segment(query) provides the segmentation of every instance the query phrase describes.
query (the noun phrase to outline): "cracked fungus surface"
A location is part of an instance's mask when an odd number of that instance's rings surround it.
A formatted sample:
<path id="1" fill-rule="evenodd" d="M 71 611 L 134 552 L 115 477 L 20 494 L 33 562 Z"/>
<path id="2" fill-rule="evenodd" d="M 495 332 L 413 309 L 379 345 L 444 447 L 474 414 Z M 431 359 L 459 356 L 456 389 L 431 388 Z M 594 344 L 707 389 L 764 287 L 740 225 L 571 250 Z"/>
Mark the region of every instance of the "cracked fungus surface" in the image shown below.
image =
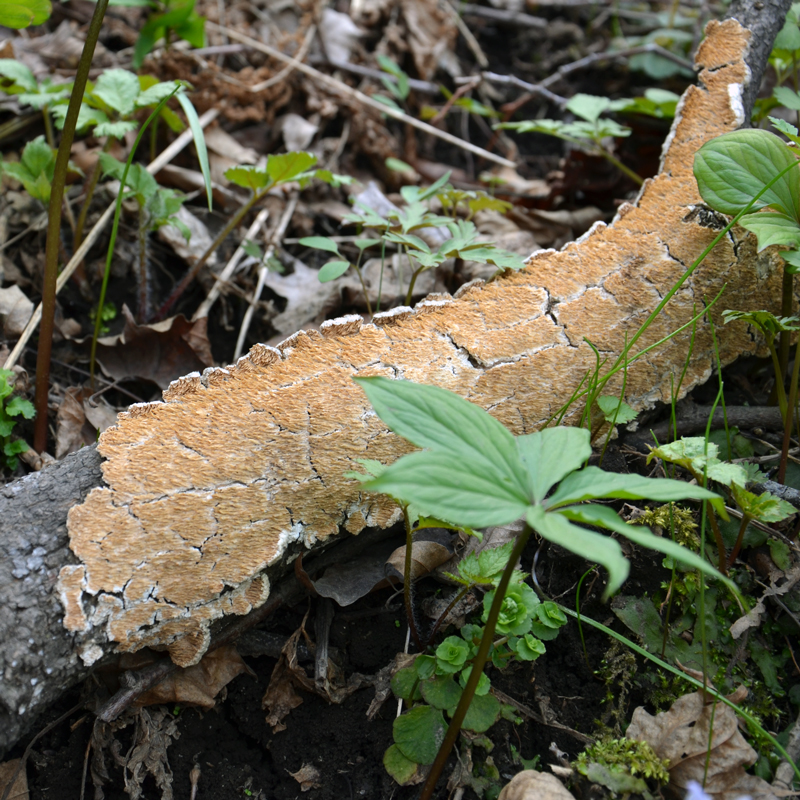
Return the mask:
<path id="1" fill-rule="evenodd" d="M 209 622 L 226 614 L 244 614 L 264 602 L 270 591 L 265 569 L 282 557 L 289 543 L 300 541 L 309 547 L 344 528 L 356 534 L 366 526 L 387 526 L 399 513 L 388 499 L 361 493 L 358 484 L 343 477 L 359 457 L 390 463 L 411 448 L 382 425 L 351 376 L 381 375 L 440 385 L 480 404 L 516 434 L 532 431 L 561 407 L 596 361 L 588 338 L 611 362 L 673 284 L 716 234 L 689 213 L 699 199 L 692 175 L 692 159 L 699 145 L 738 124 L 730 87 L 742 86 L 749 74 L 742 60 L 749 34 L 735 22 L 711 23 L 697 59 L 704 67 L 699 86 L 690 88 L 683 98 L 660 176 L 646 184 L 636 207 L 627 206 L 610 227 L 601 226 L 559 253 L 550 251 L 531 259 L 527 269 L 489 284 L 464 287 L 454 298 L 433 295 L 416 307 L 378 315 L 371 325 L 351 316 L 328 322 L 317 332 L 294 334 L 276 349 L 257 346 L 234 366 L 180 378 L 164 394 L 164 402 L 133 407 L 99 439 L 107 488 L 95 488 L 83 504 L 72 509 L 68 521 L 71 547 L 80 563 L 63 568 L 59 582 L 66 627 L 87 641 L 104 636 L 126 650 L 165 645 L 178 664 L 196 663 L 207 647 Z M 637 351 L 662 339 L 682 325 L 728 281 L 727 294 L 715 308 L 767 308 L 780 291 L 780 260 L 763 253 L 756 271 L 753 241 L 741 230 L 721 243 L 638 343 Z M 681 372 L 691 331 L 687 330 L 629 367 L 627 400 L 640 407 L 669 397 L 671 376 Z M 712 364 L 710 330 L 700 321 L 684 390 L 708 376 Z M 757 348 L 743 324 L 717 327 L 723 361 Z"/>

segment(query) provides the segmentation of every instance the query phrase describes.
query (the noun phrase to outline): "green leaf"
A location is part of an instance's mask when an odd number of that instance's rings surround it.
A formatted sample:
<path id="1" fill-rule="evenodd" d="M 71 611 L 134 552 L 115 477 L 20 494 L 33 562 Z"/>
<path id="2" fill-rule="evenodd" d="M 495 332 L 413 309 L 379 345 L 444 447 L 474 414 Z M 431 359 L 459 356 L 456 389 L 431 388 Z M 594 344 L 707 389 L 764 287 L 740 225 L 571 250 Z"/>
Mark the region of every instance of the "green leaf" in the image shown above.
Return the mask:
<path id="1" fill-rule="evenodd" d="M 186 116 L 194 141 L 199 164 L 206 188 L 207 200 L 209 211 L 212 207 L 212 190 L 210 169 L 208 155 L 203 132 L 197 113 L 190 99 L 183 91 L 179 91 L 176 96 Z"/>
<path id="2" fill-rule="evenodd" d="M 474 696 L 464 719 L 462 726 L 464 729 L 479 733 L 485 732 L 496 722 L 500 714 L 501 708 L 501 704 L 493 694 L 487 694 L 482 696 Z"/>
<path id="3" fill-rule="evenodd" d="M 144 89 L 136 97 L 135 104 L 137 108 L 154 108 L 161 100 L 174 94 L 181 85 L 178 81 L 166 81 L 155 83 Z M 139 80 L 141 84 L 141 76 Z"/>
<path id="4" fill-rule="evenodd" d="M 130 116 L 136 108 L 135 102 L 140 93 L 140 84 L 137 75 L 124 69 L 106 69 L 100 75 L 91 94 L 99 99 L 107 106 L 116 111 L 122 116 Z"/>
<path id="5" fill-rule="evenodd" d="M 390 495 L 404 503 L 412 503 L 428 515 L 476 528 L 507 524 L 522 516 L 528 506 L 524 493 L 508 488 L 499 480 L 468 459 L 444 453 L 427 451 L 409 454 L 395 462 L 377 479 L 364 484 L 365 489 Z"/>
<path id="6" fill-rule="evenodd" d="M 479 554 L 469 553 L 458 565 L 458 574 L 469 584 L 489 584 L 503 572 L 513 549 L 513 542 L 508 542 L 498 547 L 484 549 Z"/>
<path id="7" fill-rule="evenodd" d="M 775 87 L 773 91 L 773 95 L 778 101 L 782 105 L 788 109 L 797 111 L 800 110 L 800 94 L 786 86 Z"/>
<path id="8" fill-rule="evenodd" d="M 394 743 L 385 752 L 383 759 L 384 767 L 389 775 L 400 785 L 406 785 L 416 776 L 419 764 L 405 757 L 399 747 Z"/>
<path id="9" fill-rule="evenodd" d="M 322 283 L 328 282 L 337 278 L 344 274 L 349 269 L 350 265 L 349 261 L 344 260 L 342 261 L 332 261 L 325 264 L 318 272 L 318 280 Z"/>
<path id="10" fill-rule="evenodd" d="M 756 234 L 758 241 L 758 251 L 760 252 L 767 247 L 773 245 L 795 246 L 800 245 L 800 224 L 795 218 L 778 211 L 765 210 L 757 213 L 749 213 L 740 218 L 739 225 Z"/>
<path id="11" fill-rule="evenodd" d="M 614 594 L 626 579 L 629 572 L 629 564 L 622 553 L 620 545 L 614 539 L 588 531 L 569 522 L 565 513 L 546 513 L 540 505 L 529 509 L 526 516 L 527 522 L 542 537 L 556 543 L 586 559 L 601 564 L 608 571 L 608 582 L 602 598 L 606 599 Z"/>
<path id="12" fill-rule="evenodd" d="M 393 431 L 417 446 L 448 453 L 463 461 L 464 468 L 489 481 L 494 479 L 498 486 L 498 494 L 524 502 L 527 476 L 519 457 L 514 437 L 504 426 L 479 407 L 453 393 L 438 387 L 418 384 L 408 381 L 376 377 L 354 379 L 361 386 L 378 415 Z"/>
<path id="13" fill-rule="evenodd" d="M 309 247 L 333 253 L 338 255 L 339 253 L 338 245 L 328 237 L 316 236 L 311 236 L 309 237 L 304 237 L 299 240 L 299 244 Z"/>
<path id="14" fill-rule="evenodd" d="M 516 640 L 515 649 L 518 658 L 525 661 L 533 661 L 546 652 L 546 648 L 545 643 L 530 633 L 528 633 Z"/>
<path id="15" fill-rule="evenodd" d="M 13 81 L 14 85 L 27 92 L 37 93 L 39 88 L 35 77 L 30 69 L 21 62 L 14 59 L 0 59 L 0 76 Z"/>
<path id="16" fill-rule="evenodd" d="M 520 459 L 526 470 L 527 486 L 530 498 L 535 503 L 541 502 L 552 487 L 570 473 L 581 467 L 591 455 L 590 432 L 585 429 L 573 427 L 554 427 L 530 434 L 516 437 L 516 443 Z"/>
<path id="17" fill-rule="evenodd" d="M 422 682 L 421 687 L 422 696 L 428 704 L 437 709 L 447 711 L 451 716 L 461 697 L 462 691 L 452 675 L 440 675 L 431 680 Z"/>
<path id="18" fill-rule="evenodd" d="M 94 136 L 112 136 L 118 139 L 122 138 L 128 133 L 138 130 L 138 123 L 131 121 L 120 121 L 110 122 L 98 122 L 94 129 Z"/>
<path id="19" fill-rule="evenodd" d="M 616 512 L 609 507 L 592 504 L 585 504 L 562 509 L 558 512 L 571 520 L 585 524 L 602 527 L 625 536 L 636 544 L 662 553 L 691 568 L 699 570 L 705 574 L 723 582 L 730 587 L 735 594 L 739 594 L 737 587 L 728 579 L 724 577 L 704 558 L 668 538 L 654 535 L 646 526 L 627 523 L 620 519 Z"/>
<path id="20" fill-rule="evenodd" d="M 20 415 L 26 419 L 32 419 L 35 415 L 35 408 L 33 404 L 26 399 L 19 397 L 15 397 L 6 405 L 5 410 L 8 415 L 14 417 Z"/>
<path id="21" fill-rule="evenodd" d="M 594 122 L 599 119 L 602 113 L 608 109 L 611 104 L 610 98 L 578 93 L 569 100 L 566 105 L 566 109 L 570 111 L 577 116 L 590 122 Z"/>
<path id="22" fill-rule="evenodd" d="M 256 192 L 265 188 L 270 185 L 270 179 L 266 171 L 257 169 L 256 167 L 249 165 L 240 165 L 228 169 L 224 174 L 225 178 L 240 187 L 249 189 Z"/>
<path id="23" fill-rule="evenodd" d="M 793 153 L 779 137 L 764 130 L 746 129 L 725 134 L 704 144 L 694 157 L 694 174 L 702 197 L 714 210 L 733 215 L 740 211 L 782 170 L 798 162 Z M 771 206 L 796 219 L 800 218 L 800 190 L 797 169 L 790 171 L 760 197 L 753 209 Z"/>
<path id="24" fill-rule="evenodd" d="M 297 151 L 284 154 L 272 154 L 268 156 L 266 171 L 274 184 L 286 183 L 308 169 L 316 163 L 317 157 L 310 152 Z"/>
<path id="25" fill-rule="evenodd" d="M 737 484 L 731 486 L 733 496 L 738 506 L 744 514 L 763 523 L 775 523 L 783 520 L 797 513 L 797 509 L 787 502 L 768 492 L 757 495 L 746 490 Z"/>
<path id="26" fill-rule="evenodd" d="M 445 734 L 446 726 L 441 711 L 425 705 L 413 708 L 408 712 L 395 719 L 393 726 L 393 732 L 395 743 L 405 757 L 420 764 L 431 764 L 434 760 Z"/>
<path id="27" fill-rule="evenodd" d="M 625 402 L 614 396 L 597 396 L 596 403 L 602 412 L 606 422 L 614 424 L 624 424 L 630 422 L 635 419 L 638 413 Z"/>
<path id="28" fill-rule="evenodd" d="M 796 144 L 800 144 L 800 137 L 798 137 L 798 129 L 786 121 L 782 119 L 770 116 L 769 119 L 775 129 L 779 131 L 785 135 Z"/>
<path id="29" fill-rule="evenodd" d="M 398 670 L 392 677 L 391 682 L 391 688 L 395 696 L 409 702 L 421 699 L 420 685 L 420 681 L 416 670 L 413 666 Z"/>
<path id="30" fill-rule="evenodd" d="M 33 25 L 41 25 L 50 17 L 52 10 L 50 0 L 14 0 L 14 2 L 6 2 L 0 3 L 0 25 L 14 29 L 21 29 Z"/>
<path id="31" fill-rule="evenodd" d="M 701 487 L 681 481 L 663 478 L 648 478 L 633 474 L 620 474 L 606 472 L 597 467 L 591 466 L 568 476 L 545 502 L 546 506 L 552 509 L 570 503 L 577 503 L 587 500 L 604 498 L 615 499 L 647 499 L 665 502 L 686 499 L 709 500 L 722 518 L 727 519 L 723 499 L 716 494 Z"/>
<path id="32" fill-rule="evenodd" d="M 385 164 L 388 169 L 398 172 L 413 172 L 413 168 L 405 162 L 393 157 L 390 157 L 385 160 Z"/>

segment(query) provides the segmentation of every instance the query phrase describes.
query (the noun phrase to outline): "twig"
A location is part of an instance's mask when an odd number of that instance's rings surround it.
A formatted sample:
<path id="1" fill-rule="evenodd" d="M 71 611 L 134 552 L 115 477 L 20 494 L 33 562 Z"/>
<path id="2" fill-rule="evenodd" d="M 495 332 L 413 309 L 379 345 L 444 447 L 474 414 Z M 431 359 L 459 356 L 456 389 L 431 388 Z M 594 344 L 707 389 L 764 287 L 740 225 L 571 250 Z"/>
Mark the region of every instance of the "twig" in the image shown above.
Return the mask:
<path id="1" fill-rule="evenodd" d="M 443 4 L 453 20 L 455 24 L 474 56 L 481 69 L 486 69 L 489 65 L 489 61 L 479 44 L 476 38 L 464 21 L 458 9 L 454 8 L 448 0 L 444 0 Z"/>
<path id="2" fill-rule="evenodd" d="M 442 108 L 430 121 L 433 126 L 441 121 L 447 114 L 455 102 L 460 98 L 477 87 L 481 81 L 480 76 L 475 76 L 471 82 L 461 85 L 448 99 Z"/>
<path id="3" fill-rule="evenodd" d="M 192 318 L 193 322 L 202 317 L 207 316 L 210 309 L 221 294 L 222 286 L 230 280 L 245 252 L 241 242 L 223 270 L 216 278 L 215 283 L 208 295 L 198 308 Z M 261 209 L 245 235 L 245 240 L 252 240 L 266 221 L 269 215 L 268 208 Z"/>
<path id="4" fill-rule="evenodd" d="M 459 9 L 462 15 L 467 16 L 475 16 L 501 23 L 505 23 L 517 26 L 536 28 L 547 28 L 548 22 L 546 19 L 520 12 L 509 10 L 493 8 L 489 6 L 482 6 L 474 4 L 467 3 L 459 5 Z"/>
<path id="5" fill-rule="evenodd" d="M 322 64 L 363 77 L 369 78 L 380 81 L 385 79 L 397 85 L 397 78 L 385 72 L 349 62 L 325 58 L 321 56 L 313 56 L 308 59 L 311 64 Z M 433 95 L 441 95 L 441 88 L 438 84 L 413 78 L 408 78 L 408 84 L 410 88 L 417 92 Z"/>
<path id="6" fill-rule="evenodd" d="M 70 260 L 58 276 L 56 287 L 56 294 L 63 288 L 77 267 L 84 259 L 90 248 L 95 242 L 113 215 L 114 207 L 112 203 L 106 210 L 85 238 Z M 154 174 L 158 172 L 192 141 L 192 132 L 188 128 L 152 162 L 146 167 L 149 173 Z M 39 304 L 28 322 L 17 343 L 4 364 L 4 369 L 10 369 L 17 361 L 30 338 L 41 320 L 42 306 Z M 207 127 L 219 114 L 219 109 L 210 109 L 201 116 L 199 120 L 201 128 Z"/>
<path id="7" fill-rule="evenodd" d="M 246 335 L 248 330 L 257 304 L 263 288 L 268 270 L 267 263 L 274 253 L 277 242 L 281 240 L 287 229 L 296 208 L 299 197 L 295 194 L 290 199 L 276 229 L 270 238 L 270 242 L 259 267 L 258 282 L 252 298 L 244 316 L 237 340 L 234 356 L 234 362 L 239 358 L 242 352 Z"/>
<path id="8" fill-rule="evenodd" d="M 442 131 L 399 110 L 383 104 L 359 91 L 354 89 L 341 81 L 325 74 L 306 64 L 297 61 L 277 50 L 252 38 L 232 29 L 225 28 L 224 32 L 231 38 L 249 45 L 255 49 L 278 60 L 291 63 L 300 71 L 336 92 L 347 96 L 362 104 L 438 138 L 490 161 L 516 169 L 516 163 L 456 137 L 446 132 Z M 223 31 L 222 27 L 208 20 L 207 27 L 212 30 Z"/>
<path id="9" fill-rule="evenodd" d="M 533 84 L 512 75 L 502 75 L 492 72 L 483 72 L 480 77 L 492 83 L 510 85 L 523 89 L 530 95 L 515 101 L 514 106 L 518 107 L 535 95 L 539 95 L 562 107 L 567 103 L 568 99 L 550 92 L 548 88 L 573 72 L 587 68 L 597 63 L 647 53 L 657 54 L 688 70 L 695 71 L 692 63 L 655 43 L 648 44 L 612 52 L 594 53 L 576 61 L 559 67 L 557 71 L 539 83 Z M 474 81 L 474 76 L 455 79 L 457 83 L 467 83 Z"/>
<path id="10" fill-rule="evenodd" d="M 14 785 L 25 766 L 35 743 L 44 735 L 56 727 L 74 713 L 81 709 L 85 702 L 82 700 L 55 720 L 47 725 L 33 737 L 27 746 L 16 768 L 10 777 L 6 786 L 0 798 L 0 800 L 8 800 L 11 789 Z"/>

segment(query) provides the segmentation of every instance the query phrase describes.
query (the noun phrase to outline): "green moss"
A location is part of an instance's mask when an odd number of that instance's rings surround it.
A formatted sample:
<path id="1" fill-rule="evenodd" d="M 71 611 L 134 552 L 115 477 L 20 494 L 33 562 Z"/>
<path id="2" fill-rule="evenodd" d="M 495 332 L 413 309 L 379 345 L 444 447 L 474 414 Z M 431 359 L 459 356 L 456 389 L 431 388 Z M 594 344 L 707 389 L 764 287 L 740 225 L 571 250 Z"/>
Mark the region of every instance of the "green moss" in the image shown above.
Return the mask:
<path id="1" fill-rule="evenodd" d="M 649 743 L 625 738 L 604 738 L 586 748 L 572 764 L 580 774 L 586 776 L 592 764 L 599 764 L 613 772 L 619 772 L 653 781 L 664 785 L 669 782 L 669 760 L 659 759 Z"/>

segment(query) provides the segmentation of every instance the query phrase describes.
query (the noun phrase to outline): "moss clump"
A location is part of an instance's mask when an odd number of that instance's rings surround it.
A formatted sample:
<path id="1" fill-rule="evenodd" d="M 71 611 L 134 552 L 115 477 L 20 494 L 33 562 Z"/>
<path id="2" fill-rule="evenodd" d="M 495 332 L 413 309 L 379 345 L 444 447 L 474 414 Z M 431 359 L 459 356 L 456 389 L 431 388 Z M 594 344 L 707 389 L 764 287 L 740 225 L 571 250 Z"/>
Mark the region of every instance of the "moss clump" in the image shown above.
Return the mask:
<path id="1" fill-rule="evenodd" d="M 613 772 L 621 772 L 633 776 L 639 776 L 647 780 L 651 780 L 663 785 L 669 783 L 668 759 L 659 759 L 649 743 L 625 738 L 603 738 L 583 751 L 573 763 L 574 768 L 581 774 L 587 776 L 591 764 L 599 764 Z"/>

